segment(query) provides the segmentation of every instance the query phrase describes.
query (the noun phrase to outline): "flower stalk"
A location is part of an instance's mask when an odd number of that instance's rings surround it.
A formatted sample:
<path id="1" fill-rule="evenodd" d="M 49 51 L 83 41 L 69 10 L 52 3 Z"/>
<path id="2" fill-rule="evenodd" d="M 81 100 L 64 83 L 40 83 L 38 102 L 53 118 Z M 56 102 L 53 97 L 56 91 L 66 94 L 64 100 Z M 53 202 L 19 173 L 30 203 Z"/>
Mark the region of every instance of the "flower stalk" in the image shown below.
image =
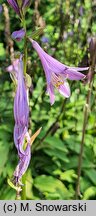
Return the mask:
<path id="1" fill-rule="evenodd" d="M 21 200 L 26 200 L 26 172 L 22 177 L 22 185 L 23 183 L 21 194 Z"/>
<path id="2" fill-rule="evenodd" d="M 90 102 L 92 89 L 94 76 L 95 75 L 95 71 L 96 57 L 96 39 L 92 38 L 89 46 L 90 58 L 90 65 L 88 75 L 88 93 L 86 99 L 86 103 L 84 109 L 84 119 L 83 121 L 82 136 L 80 150 L 79 158 L 78 163 L 77 180 L 76 189 L 75 198 L 78 199 L 81 197 L 80 188 L 80 180 L 82 165 L 83 153 L 84 147 L 85 135 L 87 124 L 88 116 L 90 108 Z"/>
<path id="3" fill-rule="evenodd" d="M 24 64 L 24 75 L 26 75 L 27 67 L 27 39 L 26 26 L 26 22 L 24 17 L 23 22 L 23 27 L 25 31 L 24 42 L 24 56 L 23 60 Z"/>

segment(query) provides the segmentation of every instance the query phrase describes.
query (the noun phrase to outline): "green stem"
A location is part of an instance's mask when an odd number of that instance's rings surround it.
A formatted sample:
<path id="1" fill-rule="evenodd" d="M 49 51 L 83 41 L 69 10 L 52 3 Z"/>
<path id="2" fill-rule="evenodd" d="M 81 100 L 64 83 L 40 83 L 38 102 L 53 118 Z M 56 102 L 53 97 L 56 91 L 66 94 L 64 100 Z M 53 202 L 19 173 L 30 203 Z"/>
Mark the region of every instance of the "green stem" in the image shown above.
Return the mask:
<path id="1" fill-rule="evenodd" d="M 18 191 L 16 192 L 16 196 L 15 200 L 21 200 L 21 196 L 20 191 Z"/>
<path id="2" fill-rule="evenodd" d="M 21 200 L 26 200 L 26 172 L 22 177 L 22 185 L 23 183 L 21 194 Z"/>
<path id="3" fill-rule="evenodd" d="M 27 39 L 26 28 L 26 24 L 25 19 L 24 17 L 22 22 L 23 26 L 23 27 L 25 31 L 24 42 L 24 56 L 23 60 L 24 64 L 24 75 L 26 75 L 27 65 Z"/>
<path id="4" fill-rule="evenodd" d="M 88 92 L 87 96 L 86 101 L 84 112 L 83 128 L 82 131 L 82 138 L 81 142 L 80 151 L 78 165 L 77 180 L 76 188 L 75 199 L 79 199 L 81 197 L 80 190 L 80 181 L 82 165 L 83 154 L 84 148 L 85 135 L 87 124 L 89 111 L 90 103 L 92 89 L 93 81 L 95 73 L 95 72 L 94 68 L 95 70 L 96 58 L 96 54 L 95 50 L 96 46 L 96 42 L 94 39 L 93 41 L 93 45 L 95 45 L 91 48 L 93 49 L 94 46 L 94 50 L 95 51 L 91 51 L 90 50 L 90 55 L 93 56 L 89 58 L 91 58 L 91 64 L 89 69 L 90 77 Z M 91 52 L 92 52 L 94 53 L 92 54 Z"/>
<path id="5" fill-rule="evenodd" d="M 27 38 L 25 33 L 24 44 L 24 75 L 26 75 L 27 65 Z"/>

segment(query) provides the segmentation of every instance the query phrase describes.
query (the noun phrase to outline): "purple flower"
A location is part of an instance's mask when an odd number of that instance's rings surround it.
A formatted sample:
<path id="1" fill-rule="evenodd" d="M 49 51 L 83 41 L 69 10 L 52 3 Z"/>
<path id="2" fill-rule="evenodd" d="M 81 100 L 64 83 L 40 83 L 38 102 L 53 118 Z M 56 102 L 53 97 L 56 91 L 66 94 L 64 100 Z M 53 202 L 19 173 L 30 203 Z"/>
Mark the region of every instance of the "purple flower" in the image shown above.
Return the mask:
<path id="1" fill-rule="evenodd" d="M 14 116 L 15 120 L 14 135 L 14 140 L 17 150 L 18 150 L 19 162 L 14 173 L 17 183 L 19 180 L 26 171 L 28 167 L 30 160 L 31 156 L 31 152 L 29 140 L 25 150 L 24 149 L 24 145 L 26 137 L 26 134 L 28 134 L 28 126 L 29 110 L 27 98 L 27 90 L 25 84 L 23 73 L 23 65 L 22 58 L 20 57 L 18 65 L 18 81 L 16 93 L 14 101 Z"/>
<path id="2" fill-rule="evenodd" d="M 22 154 L 20 157 L 19 163 L 18 164 L 15 170 L 14 175 L 15 179 L 15 183 L 18 183 L 22 176 L 26 171 L 29 165 L 31 157 L 31 152 L 30 143 L 29 143 L 26 148 L 24 153 L 26 154 Z"/>
<path id="3" fill-rule="evenodd" d="M 15 10 L 15 11 L 20 17 L 20 11 L 19 6 L 16 0 L 7 0 L 7 1 L 11 7 Z"/>
<path id="4" fill-rule="evenodd" d="M 19 29 L 21 30 L 15 31 L 13 32 L 11 36 L 12 36 L 12 38 L 18 41 L 19 41 L 23 40 L 21 39 L 24 38 L 25 34 L 25 30 L 23 29 Z"/>
<path id="5" fill-rule="evenodd" d="M 20 183 L 20 180 L 22 176 L 26 171 L 29 165 L 31 157 L 31 146 L 34 141 L 39 134 L 41 130 L 41 127 L 38 131 L 37 129 L 36 133 L 35 133 L 31 138 L 28 132 L 28 122 L 29 116 L 28 97 L 28 90 L 25 83 L 26 83 L 24 78 L 23 71 L 23 67 L 22 56 L 20 56 L 20 59 L 18 59 L 14 60 L 13 64 L 8 67 L 7 66 L 7 71 L 11 73 L 14 77 L 16 81 L 17 87 L 14 102 L 14 117 L 15 121 L 14 132 L 14 139 L 15 145 L 17 149 L 19 158 L 19 161 L 14 173 L 14 177 L 13 182 L 16 184 Z"/>
<path id="6" fill-rule="evenodd" d="M 11 66 L 7 67 L 7 71 L 8 71 L 12 74 L 14 74 L 14 76 L 17 82 L 17 86 L 16 93 L 14 101 L 14 117 L 15 121 L 14 132 L 14 139 L 15 145 L 17 149 L 19 158 L 19 162 L 14 173 L 15 183 L 18 183 L 23 174 L 25 173 L 28 167 L 30 161 L 31 155 L 31 139 L 28 133 L 28 128 L 29 110 L 27 96 L 27 89 L 25 83 L 23 72 L 23 67 L 22 56 L 20 56 L 20 59 L 16 59 L 13 63 L 13 65 L 9 65 Z M 27 143 L 25 148 L 24 149 L 25 141 L 26 139 L 27 141 Z"/>
<path id="7" fill-rule="evenodd" d="M 14 115 L 16 127 L 17 127 L 19 132 L 19 136 L 17 138 L 21 137 L 22 131 L 22 130 L 24 131 L 26 127 L 27 130 L 28 124 L 29 109 L 27 99 L 27 91 L 24 80 L 23 71 L 23 64 L 22 59 L 19 60 L 18 69 L 18 83 L 15 97 L 14 102 Z"/>
<path id="8" fill-rule="evenodd" d="M 50 101 L 51 105 L 53 105 L 55 100 L 54 87 L 56 87 L 56 88 L 63 96 L 67 98 L 70 97 L 70 89 L 69 85 L 67 81 L 67 79 L 74 80 L 80 80 L 85 78 L 85 75 L 79 72 L 80 71 L 88 70 L 88 67 L 82 68 L 74 67 L 70 67 L 61 63 L 60 62 L 49 55 L 40 47 L 38 43 L 30 38 L 30 40 L 34 48 L 37 52 L 40 58 L 45 74 L 47 82 L 47 92 L 49 93 L 50 97 Z"/>
<path id="9" fill-rule="evenodd" d="M 22 4 L 22 8 L 24 8 L 29 6 L 31 2 L 31 0 L 23 0 Z"/>
<path id="10" fill-rule="evenodd" d="M 25 172 L 29 164 L 31 155 L 30 151 L 30 147 L 29 143 L 24 151 L 24 144 L 26 136 L 28 130 L 28 126 L 29 110 L 27 98 L 27 90 L 25 84 L 23 73 L 23 64 L 21 56 L 18 63 L 18 72 L 17 77 L 18 75 L 18 81 L 16 93 L 14 101 L 14 116 L 15 120 L 14 135 L 14 140 L 17 150 L 18 150 L 19 162 L 16 169 L 15 174 L 17 174 L 18 180 L 20 179 Z M 18 169 L 18 173 L 17 171 Z"/>
<path id="11" fill-rule="evenodd" d="M 15 11 L 19 16 L 22 16 L 22 13 L 25 13 L 26 9 L 29 7 L 31 0 L 20 0 L 22 1 L 16 0 L 7 0 L 7 1 L 10 5 Z"/>

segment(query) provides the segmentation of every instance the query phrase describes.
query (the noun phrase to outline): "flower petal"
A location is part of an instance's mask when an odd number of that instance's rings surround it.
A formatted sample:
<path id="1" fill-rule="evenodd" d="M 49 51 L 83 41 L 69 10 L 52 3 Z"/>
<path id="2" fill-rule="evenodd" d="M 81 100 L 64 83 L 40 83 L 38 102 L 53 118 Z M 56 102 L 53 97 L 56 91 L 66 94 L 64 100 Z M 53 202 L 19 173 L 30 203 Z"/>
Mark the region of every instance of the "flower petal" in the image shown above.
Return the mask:
<path id="1" fill-rule="evenodd" d="M 21 156 L 18 164 L 14 173 L 14 175 L 17 180 L 16 184 L 17 182 L 18 184 L 18 182 L 22 176 L 22 174 L 23 176 L 26 171 L 29 165 L 31 157 L 31 151 L 30 144 L 28 144 L 25 151 L 25 155 L 22 155 L 22 158 Z"/>
<path id="2" fill-rule="evenodd" d="M 23 0 L 22 8 L 28 7 L 30 5 L 31 1 L 32 0 Z"/>
<path id="3" fill-rule="evenodd" d="M 19 29 L 21 30 L 15 31 L 13 32 L 11 36 L 12 36 L 12 38 L 18 41 L 19 41 L 23 40 L 21 39 L 24 38 L 25 34 L 25 30 L 23 29 Z"/>
<path id="4" fill-rule="evenodd" d="M 50 97 L 50 101 L 51 105 L 53 105 L 55 101 L 55 99 L 54 88 L 52 84 L 50 84 L 47 89 L 48 92 Z"/>
<path id="5" fill-rule="evenodd" d="M 18 79 L 18 69 L 19 59 L 15 59 L 13 62 L 13 64 L 8 66 L 6 69 L 7 72 L 11 73 L 16 77 L 14 78 Z"/>
<path id="6" fill-rule="evenodd" d="M 67 78 L 71 80 L 81 80 L 85 78 L 85 75 L 81 73 L 74 69 L 70 69 L 72 68 L 69 69 L 69 68 L 62 72 L 63 75 L 66 75 Z"/>
<path id="7" fill-rule="evenodd" d="M 18 76 L 18 84 L 16 93 L 14 103 L 14 116 L 16 124 L 23 125 L 24 127 L 26 126 L 27 128 L 28 124 L 28 119 L 29 111 L 27 99 L 27 93 L 24 80 L 23 73 L 23 64 L 22 60 L 19 61 Z"/>
<path id="8" fill-rule="evenodd" d="M 14 0 L 7 0 L 7 1 L 11 7 L 15 10 L 15 11 L 20 17 L 20 12 L 19 7 L 16 1 Z"/>
<path id="9" fill-rule="evenodd" d="M 40 58 L 41 58 L 42 55 L 44 57 L 46 61 L 49 66 L 49 67 L 52 71 L 53 72 L 58 74 L 63 71 L 67 68 L 67 66 L 61 63 L 57 60 L 53 58 L 53 57 L 49 55 L 41 48 L 37 42 L 31 39 L 30 40 L 34 48 L 37 52 Z"/>
<path id="10" fill-rule="evenodd" d="M 58 90 L 60 93 L 61 94 L 65 97 L 67 98 L 70 97 L 70 88 L 68 82 L 64 82 L 64 84 L 60 86 Z"/>
<path id="11" fill-rule="evenodd" d="M 63 64 L 57 60 L 53 58 L 53 57 L 49 55 L 41 48 L 37 42 L 31 39 L 29 40 L 31 41 L 33 46 L 37 52 L 40 58 L 43 56 L 43 57 L 46 61 L 48 66 L 49 66 L 50 71 L 56 73 L 57 75 L 61 74 L 65 74 L 66 75 L 65 78 L 66 78 L 68 74 L 68 78 L 72 80 L 79 80 L 84 78 L 85 76 L 85 75 L 77 71 L 83 71 L 88 70 L 88 67 L 81 68 L 77 67 L 70 67 L 64 64 Z"/>
<path id="12" fill-rule="evenodd" d="M 89 67 L 70 67 L 68 68 L 74 69 L 80 71 L 85 71 L 89 69 Z"/>

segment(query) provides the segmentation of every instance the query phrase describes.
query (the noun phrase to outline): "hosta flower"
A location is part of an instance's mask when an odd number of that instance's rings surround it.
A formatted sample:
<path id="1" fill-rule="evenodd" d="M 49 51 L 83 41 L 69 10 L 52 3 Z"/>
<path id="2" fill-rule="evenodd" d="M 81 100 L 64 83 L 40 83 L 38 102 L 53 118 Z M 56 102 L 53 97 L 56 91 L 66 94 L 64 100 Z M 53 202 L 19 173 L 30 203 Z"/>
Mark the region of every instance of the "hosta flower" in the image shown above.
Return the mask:
<path id="1" fill-rule="evenodd" d="M 23 73 L 23 65 L 22 56 L 20 56 L 20 59 L 16 59 L 13 63 L 13 65 L 9 65 L 11 66 L 7 67 L 7 71 L 8 71 L 12 74 L 14 74 L 14 76 L 17 81 L 17 87 L 14 102 L 14 117 L 15 121 L 14 132 L 14 139 L 15 145 L 17 149 L 19 158 L 19 162 L 14 173 L 15 181 L 17 184 L 19 180 L 20 179 L 27 169 L 30 161 L 31 155 L 31 144 L 30 146 L 31 140 L 29 135 L 28 137 L 28 129 L 29 111 L 27 95 L 27 90 Z M 25 147 L 25 143 L 27 139 L 27 144 Z"/>
<path id="2" fill-rule="evenodd" d="M 27 98 L 27 90 L 25 84 L 23 73 L 23 64 L 22 59 L 19 60 L 18 69 L 18 83 L 15 97 L 14 102 L 14 111 L 15 125 L 15 129 L 14 127 L 15 133 L 14 131 L 15 135 L 14 134 L 15 138 L 15 143 L 17 147 L 19 145 L 18 141 L 21 136 L 24 132 L 25 130 L 25 134 L 27 132 L 28 124 L 29 110 Z"/>
<path id="3" fill-rule="evenodd" d="M 28 126 L 29 110 L 27 98 L 27 90 L 25 84 L 23 73 L 23 64 L 21 56 L 20 59 L 18 63 L 18 75 L 17 73 L 18 79 L 17 88 L 15 97 L 14 102 L 14 116 L 15 120 L 14 135 L 14 140 L 17 150 L 18 150 L 19 162 L 18 164 L 14 176 L 16 173 L 18 181 L 26 171 L 29 164 L 31 155 L 30 145 L 29 143 L 26 147 L 26 149 L 24 149 L 24 145 L 26 136 L 26 133 L 28 133 Z"/>
<path id="4" fill-rule="evenodd" d="M 11 36 L 12 36 L 12 38 L 18 41 L 19 41 L 23 40 L 21 39 L 24 38 L 25 34 L 25 30 L 23 29 L 19 29 L 21 30 L 15 31 L 13 32 Z"/>
<path id="5" fill-rule="evenodd" d="M 67 79 L 74 80 L 81 80 L 85 78 L 85 76 L 84 74 L 79 72 L 80 71 L 88 70 L 88 67 L 83 68 L 75 67 L 70 67 L 61 63 L 57 60 L 53 58 L 53 57 L 49 55 L 40 47 L 38 43 L 30 38 L 31 44 L 32 42 L 33 47 L 37 52 L 40 58 L 45 74 L 47 82 L 47 92 L 49 93 L 50 97 L 50 101 L 51 105 L 54 104 L 55 98 L 54 91 L 54 87 L 65 97 L 67 98 L 70 97 L 70 89 L 69 85 L 67 81 Z"/>
<path id="6" fill-rule="evenodd" d="M 17 166 L 14 173 L 15 181 L 15 183 L 18 183 L 22 176 L 26 171 L 29 165 L 31 157 L 31 152 L 30 143 L 29 143 L 26 148 L 24 152 L 24 154 L 21 154 L 18 165 Z"/>

